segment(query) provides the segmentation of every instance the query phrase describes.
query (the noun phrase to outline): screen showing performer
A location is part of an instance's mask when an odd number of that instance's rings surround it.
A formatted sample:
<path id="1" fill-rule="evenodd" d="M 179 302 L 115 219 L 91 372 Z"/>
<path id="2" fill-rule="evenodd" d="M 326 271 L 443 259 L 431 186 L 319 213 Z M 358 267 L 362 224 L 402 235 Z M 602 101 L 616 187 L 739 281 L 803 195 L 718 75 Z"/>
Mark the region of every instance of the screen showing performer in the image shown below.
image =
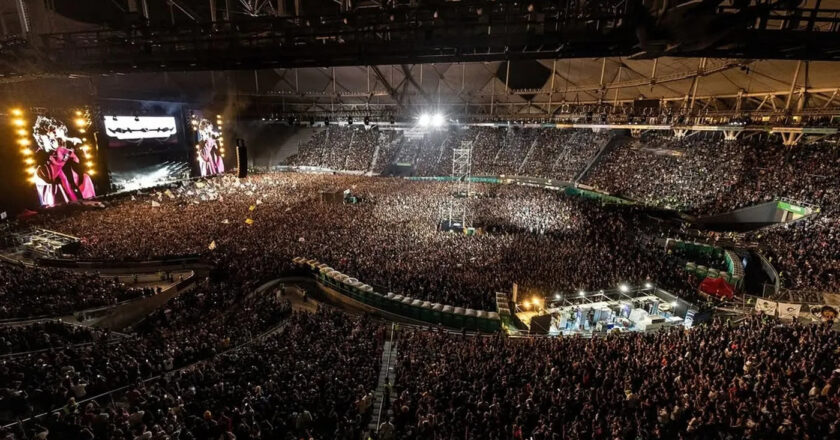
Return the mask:
<path id="1" fill-rule="evenodd" d="M 80 157 L 84 154 L 82 139 L 69 135 L 67 126 L 60 120 L 45 116 L 37 116 L 32 132 L 36 147 L 33 158 L 35 170 L 31 179 L 35 185 L 41 206 L 50 207 L 58 204 L 96 197 L 95 190 L 90 175 L 86 172 Z"/>
<path id="2" fill-rule="evenodd" d="M 219 140 L 221 137 L 221 132 L 215 128 L 213 124 L 207 119 L 201 119 L 198 124 L 197 137 L 197 152 L 200 175 L 205 176 L 220 174 L 224 173 L 224 164 Z"/>

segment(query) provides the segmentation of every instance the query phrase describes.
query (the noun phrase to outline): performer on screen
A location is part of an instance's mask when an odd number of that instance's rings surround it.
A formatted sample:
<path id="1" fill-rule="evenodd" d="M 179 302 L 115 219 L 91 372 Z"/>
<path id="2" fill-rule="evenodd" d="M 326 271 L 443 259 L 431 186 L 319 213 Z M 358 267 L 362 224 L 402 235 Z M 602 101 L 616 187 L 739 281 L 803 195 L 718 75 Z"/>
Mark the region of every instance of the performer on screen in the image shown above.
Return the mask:
<path id="1" fill-rule="evenodd" d="M 224 165 L 219 148 L 217 139 L 221 134 L 215 131 L 213 125 L 206 119 L 202 119 L 199 125 L 199 130 L 198 134 L 199 140 L 199 147 L 200 171 L 202 176 L 219 174 L 224 172 Z"/>
<path id="2" fill-rule="evenodd" d="M 36 169 L 35 182 L 39 197 L 42 206 L 52 206 L 56 203 L 56 199 L 59 195 L 66 202 L 95 197 L 95 191 L 90 176 L 82 171 L 77 171 L 75 165 L 81 162 L 71 144 L 81 144 L 81 139 L 67 136 L 67 127 L 62 123 L 54 119 L 42 116 L 38 116 L 33 127 L 33 136 L 38 146 L 36 153 L 42 158 Z"/>

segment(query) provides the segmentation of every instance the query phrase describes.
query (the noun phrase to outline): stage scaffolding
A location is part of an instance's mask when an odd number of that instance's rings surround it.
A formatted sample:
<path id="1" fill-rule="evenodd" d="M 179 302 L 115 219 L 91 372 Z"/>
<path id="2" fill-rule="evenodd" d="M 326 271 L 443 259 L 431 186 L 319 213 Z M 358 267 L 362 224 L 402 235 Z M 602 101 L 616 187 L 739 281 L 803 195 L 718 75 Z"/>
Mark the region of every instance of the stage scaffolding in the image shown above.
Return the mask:
<path id="1" fill-rule="evenodd" d="M 471 193 L 471 167 L 472 145 L 472 141 L 461 141 L 461 148 L 453 148 L 453 156 L 451 177 L 454 184 L 453 191 L 450 197 L 448 217 L 448 221 L 450 226 L 460 223 L 461 230 L 465 230 L 471 226 L 468 204 Z"/>

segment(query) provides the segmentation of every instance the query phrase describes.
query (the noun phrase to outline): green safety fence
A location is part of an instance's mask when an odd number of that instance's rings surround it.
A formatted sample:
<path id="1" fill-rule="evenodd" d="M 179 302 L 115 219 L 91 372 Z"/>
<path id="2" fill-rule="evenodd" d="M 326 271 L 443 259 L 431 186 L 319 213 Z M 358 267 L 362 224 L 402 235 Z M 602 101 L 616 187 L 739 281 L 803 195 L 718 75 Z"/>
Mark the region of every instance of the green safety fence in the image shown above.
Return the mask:
<path id="1" fill-rule="evenodd" d="M 608 195 L 603 193 L 572 187 L 567 187 L 565 190 L 566 195 L 583 197 L 609 203 L 617 204 L 632 205 L 636 204 L 635 202 L 615 196 Z"/>
<path id="2" fill-rule="evenodd" d="M 308 268 L 316 279 L 321 284 L 332 289 L 349 298 L 377 309 L 393 314 L 434 325 L 441 325 L 458 329 L 465 329 L 486 332 L 495 332 L 501 329 L 501 321 L 498 313 L 451 306 L 412 298 L 407 296 L 390 293 L 384 294 L 374 291 L 373 287 L 334 270 L 325 264 L 314 260 L 309 260 L 298 257 L 292 260 L 297 265 L 304 268 Z"/>

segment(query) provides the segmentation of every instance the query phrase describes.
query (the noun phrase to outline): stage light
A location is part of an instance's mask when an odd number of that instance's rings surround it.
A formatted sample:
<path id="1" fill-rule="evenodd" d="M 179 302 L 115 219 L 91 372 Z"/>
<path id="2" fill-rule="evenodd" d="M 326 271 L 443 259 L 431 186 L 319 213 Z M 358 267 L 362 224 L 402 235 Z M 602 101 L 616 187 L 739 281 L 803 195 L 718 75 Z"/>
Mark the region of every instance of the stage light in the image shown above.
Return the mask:
<path id="1" fill-rule="evenodd" d="M 21 109 L 15 108 L 16 109 L 11 109 L 11 111 L 12 115 L 17 116 L 22 116 L 23 113 Z"/>
<path id="2" fill-rule="evenodd" d="M 28 148 L 23 148 L 21 151 L 22 154 L 26 156 L 28 156 L 33 154 L 32 150 Z"/>
<path id="3" fill-rule="evenodd" d="M 645 284 L 645 288 L 648 289 L 652 288 L 653 287 L 651 283 L 650 282 L 646 282 Z"/>
<path id="4" fill-rule="evenodd" d="M 34 175 L 36 174 L 37 170 L 37 168 L 35 167 L 30 167 L 26 169 L 27 173 L 27 174 Z"/>
<path id="5" fill-rule="evenodd" d="M 18 136 L 24 137 L 28 136 L 28 132 L 24 129 L 20 129 L 16 132 Z"/>
<path id="6" fill-rule="evenodd" d="M 80 127 L 82 127 L 86 125 L 87 121 L 83 118 L 78 118 L 75 120 L 75 124 Z"/>
<path id="7" fill-rule="evenodd" d="M 423 127 L 429 126 L 431 122 L 431 116 L 427 114 L 423 113 L 425 114 L 421 114 L 418 120 L 418 124 Z"/>
<path id="8" fill-rule="evenodd" d="M 27 165 L 31 165 L 34 164 L 34 159 L 27 157 L 24 161 Z"/>
<path id="9" fill-rule="evenodd" d="M 22 146 L 28 146 L 32 143 L 31 142 L 29 139 L 25 138 L 20 138 L 19 140 L 18 138 L 18 143 Z"/>
<path id="10" fill-rule="evenodd" d="M 83 133 L 82 134 L 86 132 L 86 130 L 82 128 L 80 128 L 79 131 L 79 133 Z"/>
<path id="11" fill-rule="evenodd" d="M 583 297 L 585 296 L 585 292 L 582 290 L 579 291 L 579 296 Z"/>
<path id="12" fill-rule="evenodd" d="M 554 297 L 555 300 L 559 301 L 561 298 L 562 297 L 558 294 L 555 294 Z"/>
<path id="13" fill-rule="evenodd" d="M 444 125 L 445 120 L 443 115 L 439 113 L 435 113 L 431 118 L 431 125 L 434 127 L 440 127 Z"/>
<path id="14" fill-rule="evenodd" d="M 89 150 L 89 146 L 85 144 L 84 144 L 80 146 L 80 149 L 83 151 L 87 152 Z"/>
<path id="15" fill-rule="evenodd" d="M 96 174 L 96 171 L 93 169 L 88 169 L 87 172 L 87 174 L 91 175 L 91 176 Z"/>
<path id="16" fill-rule="evenodd" d="M 92 168 L 94 165 L 92 161 L 88 161 L 87 163 L 86 161 L 86 166 L 90 168 Z"/>
<path id="17" fill-rule="evenodd" d="M 33 184 L 37 182 L 37 176 L 33 175 L 27 179 L 28 182 L 33 183 Z"/>
<path id="18" fill-rule="evenodd" d="M 625 293 L 629 291 L 629 286 L 628 286 L 625 284 L 621 284 L 619 287 L 619 289 L 620 291 Z"/>
<path id="19" fill-rule="evenodd" d="M 21 118 L 17 118 L 13 119 L 12 123 L 17 126 L 20 127 L 24 126 L 27 123 Z"/>

